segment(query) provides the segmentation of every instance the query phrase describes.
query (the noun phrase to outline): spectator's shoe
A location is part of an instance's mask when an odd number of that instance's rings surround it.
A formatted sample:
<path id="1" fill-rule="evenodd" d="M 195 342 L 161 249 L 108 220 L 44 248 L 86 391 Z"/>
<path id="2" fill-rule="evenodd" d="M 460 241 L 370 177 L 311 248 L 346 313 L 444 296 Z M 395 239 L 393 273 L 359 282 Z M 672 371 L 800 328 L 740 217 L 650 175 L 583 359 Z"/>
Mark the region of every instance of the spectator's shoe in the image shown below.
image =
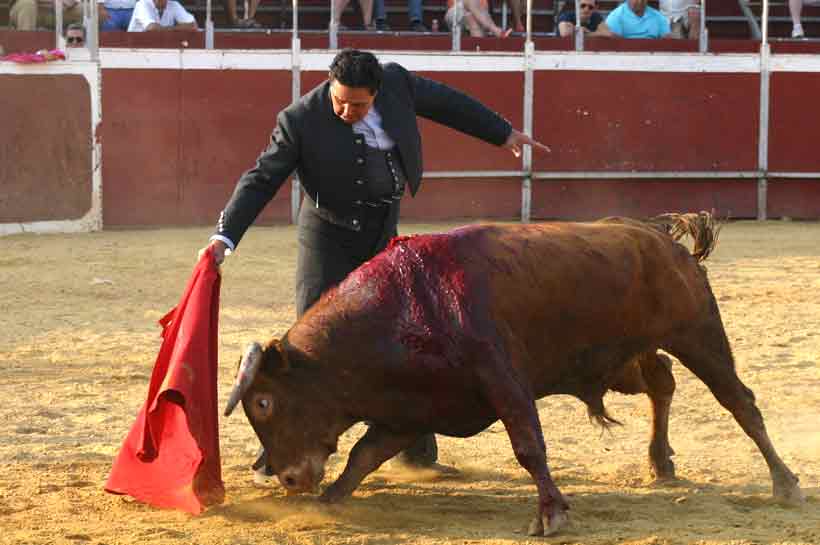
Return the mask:
<path id="1" fill-rule="evenodd" d="M 791 33 L 791 38 L 796 39 L 805 39 L 805 35 L 802 26 L 794 26 Z"/>
<path id="2" fill-rule="evenodd" d="M 375 24 L 376 30 L 381 32 L 390 31 L 390 27 L 386 20 L 382 19 L 376 19 Z"/>
<path id="3" fill-rule="evenodd" d="M 264 27 L 259 23 L 251 18 L 247 19 L 243 19 L 239 20 L 237 24 L 237 28 L 248 29 L 261 29 Z"/>
<path id="4" fill-rule="evenodd" d="M 410 26 L 410 30 L 414 32 L 429 32 L 428 28 L 426 27 L 422 21 L 413 21 Z"/>

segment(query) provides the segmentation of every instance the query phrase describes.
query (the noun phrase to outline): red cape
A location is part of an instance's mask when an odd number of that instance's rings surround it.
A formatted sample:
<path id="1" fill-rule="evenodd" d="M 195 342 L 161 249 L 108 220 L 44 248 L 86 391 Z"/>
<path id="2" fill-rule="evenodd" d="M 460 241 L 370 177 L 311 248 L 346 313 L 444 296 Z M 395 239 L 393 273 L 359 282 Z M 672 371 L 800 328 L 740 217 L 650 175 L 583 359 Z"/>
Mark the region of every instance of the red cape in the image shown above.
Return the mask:
<path id="1" fill-rule="evenodd" d="M 113 465 L 105 489 L 109 492 L 130 495 L 139 500 L 158 507 L 177 508 L 197 515 L 208 505 L 221 503 L 224 497 L 219 450 L 217 392 L 217 347 L 220 274 L 209 249 L 198 262 L 178 305 L 161 319 L 163 341 L 153 371 L 146 400 Z"/>

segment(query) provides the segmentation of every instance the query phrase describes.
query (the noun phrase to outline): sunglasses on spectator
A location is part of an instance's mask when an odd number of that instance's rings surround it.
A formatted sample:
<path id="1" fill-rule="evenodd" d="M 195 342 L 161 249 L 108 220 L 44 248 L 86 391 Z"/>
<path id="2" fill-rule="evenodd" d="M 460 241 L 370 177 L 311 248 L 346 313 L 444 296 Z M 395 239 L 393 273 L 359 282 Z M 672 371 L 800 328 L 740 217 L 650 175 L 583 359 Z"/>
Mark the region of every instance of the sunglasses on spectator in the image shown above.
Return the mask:
<path id="1" fill-rule="evenodd" d="M 589 4 L 581 3 L 580 5 L 580 9 L 583 10 L 593 10 L 595 6 L 593 5 L 595 4 Z"/>
<path id="2" fill-rule="evenodd" d="M 82 37 L 70 36 L 66 38 L 66 43 L 74 45 L 75 44 L 83 44 L 84 40 Z"/>

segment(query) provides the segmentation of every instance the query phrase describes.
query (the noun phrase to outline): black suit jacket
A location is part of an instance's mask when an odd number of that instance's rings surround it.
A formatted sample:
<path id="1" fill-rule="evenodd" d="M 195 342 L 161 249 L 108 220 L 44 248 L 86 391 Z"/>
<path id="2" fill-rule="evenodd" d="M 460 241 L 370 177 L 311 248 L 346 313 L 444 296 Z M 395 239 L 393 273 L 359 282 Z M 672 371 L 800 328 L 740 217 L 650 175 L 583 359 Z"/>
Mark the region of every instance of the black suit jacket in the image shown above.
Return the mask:
<path id="1" fill-rule="evenodd" d="M 364 178 L 364 137 L 353 132 L 352 125 L 346 124 L 334 113 L 329 95 L 330 81 L 325 81 L 279 113 L 269 146 L 258 158 L 256 166 L 243 174 L 219 220 L 216 232 L 237 244 L 247 229 L 292 173 L 297 170 L 304 192 L 321 208 L 328 211 L 333 222 L 355 230 L 360 224 L 358 217 L 367 194 Z M 383 81 L 374 103 L 382 118 L 383 128 L 395 142 L 412 194 L 417 192 L 422 176 L 422 147 L 416 117 L 418 115 L 494 144 L 503 145 L 512 129 L 507 121 L 474 99 L 445 85 L 413 74 L 396 63 L 384 65 Z"/>

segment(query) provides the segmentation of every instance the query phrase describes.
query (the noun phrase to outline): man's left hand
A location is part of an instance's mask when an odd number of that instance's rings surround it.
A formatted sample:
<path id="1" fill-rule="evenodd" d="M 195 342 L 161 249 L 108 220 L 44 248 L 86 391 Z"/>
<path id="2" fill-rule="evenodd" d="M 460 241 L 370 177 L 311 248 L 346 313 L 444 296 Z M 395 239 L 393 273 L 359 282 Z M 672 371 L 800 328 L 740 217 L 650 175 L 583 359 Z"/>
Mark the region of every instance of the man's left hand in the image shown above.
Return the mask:
<path id="1" fill-rule="evenodd" d="M 535 140 L 518 130 L 512 129 L 511 132 L 503 146 L 511 151 L 516 157 L 520 157 L 522 149 L 524 145 L 529 145 L 536 149 L 549 154 L 552 150 L 547 146 Z"/>

